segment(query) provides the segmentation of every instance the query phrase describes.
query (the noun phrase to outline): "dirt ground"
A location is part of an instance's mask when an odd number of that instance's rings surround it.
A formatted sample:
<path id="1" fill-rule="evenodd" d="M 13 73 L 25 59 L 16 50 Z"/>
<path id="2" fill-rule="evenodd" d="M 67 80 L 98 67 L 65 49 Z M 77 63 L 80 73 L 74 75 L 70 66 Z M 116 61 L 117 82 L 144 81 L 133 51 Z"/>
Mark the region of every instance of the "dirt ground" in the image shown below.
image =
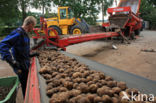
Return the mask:
<path id="1" fill-rule="evenodd" d="M 152 49 L 156 50 L 156 31 L 143 31 L 138 39 L 131 41 L 131 44 L 123 44 L 116 40 L 114 41 L 108 41 L 103 39 L 99 40 L 82 43 L 74 45 L 67 47 L 67 52 L 73 53 L 73 54 L 81 56 L 89 59 L 94 60 L 100 63 L 108 65 L 122 70 L 136 74 L 152 80 L 156 80 L 156 52 L 143 52 L 140 50 L 145 49 Z M 0 77 L 14 76 L 15 75 L 9 65 L 5 62 L 0 60 Z M 19 91 L 17 95 L 17 103 L 21 103 L 23 102 L 21 88 L 19 88 Z M 116 50 L 112 49 L 112 44 L 114 44 L 118 49 Z"/>
<path id="2" fill-rule="evenodd" d="M 144 49 L 149 50 L 153 49 L 156 51 L 156 31 L 142 31 L 140 35 L 136 40 L 131 41 L 131 44 L 123 44 L 119 41 L 115 40 L 113 41 L 103 40 L 105 39 L 100 40 L 92 41 L 74 45 L 67 47 L 67 52 L 73 53 L 73 54 L 87 58 L 98 62 L 104 64 L 123 70 L 134 74 L 139 75 L 152 80 L 156 80 L 156 52 L 145 52 L 141 51 Z M 117 48 L 117 50 L 111 48 L 113 43 Z"/>

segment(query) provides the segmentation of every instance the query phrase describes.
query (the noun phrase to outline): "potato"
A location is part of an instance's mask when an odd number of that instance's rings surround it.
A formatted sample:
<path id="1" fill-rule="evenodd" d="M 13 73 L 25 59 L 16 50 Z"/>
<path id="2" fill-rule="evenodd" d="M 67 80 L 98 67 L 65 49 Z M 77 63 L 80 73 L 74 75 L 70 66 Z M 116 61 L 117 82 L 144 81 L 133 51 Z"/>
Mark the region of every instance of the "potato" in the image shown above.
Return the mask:
<path id="1" fill-rule="evenodd" d="M 107 95 L 103 95 L 102 97 L 102 101 L 105 103 L 112 103 L 112 99 Z"/>
<path id="2" fill-rule="evenodd" d="M 96 96 L 94 99 L 94 103 L 97 103 L 102 102 L 102 98 L 100 96 Z"/>
<path id="3" fill-rule="evenodd" d="M 68 103 L 69 93 L 67 92 L 63 92 L 55 94 L 51 97 L 50 102 L 51 103 Z"/>
<path id="4" fill-rule="evenodd" d="M 49 66 L 46 66 L 42 67 L 39 71 L 40 74 L 51 73 L 51 68 L 50 70 Z"/>
<path id="5" fill-rule="evenodd" d="M 99 81 L 102 85 L 106 85 L 107 83 L 107 81 L 103 80 L 99 80 Z"/>
<path id="6" fill-rule="evenodd" d="M 62 85 L 65 85 L 63 86 L 70 90 L 73 88 L 73 83 L 71 82 L 67 82 L 69 81 L 66 82 Z"/>
<path id="7" fill-rule="evenodd" d="M 94 98 L 98 95 L 94 94 L 87 94 L 87 97 L 91 103 L 95 102 L 94 101 Z"/>
<path id="8" fill-rule="evenodd" d="M 59 90 L 59 92 L 64 92 L 68 91 L 68 89 L 64 87 L 60 87 Z"/>
<path id="9" fill-rule="evenodd" d="M 70 92 L 70 97 L 75 97 L 81 94 L 81 91 L 80 90 L 72 89 Z"/>
<path id="10" fill-rule="evenodd" d="M 89 86 L 84 83 L 80 83 L 78 87 L 76 88 L 79 90 L 83 93 L 87 93 L 89 89 L 88 87 Z"/>
<path id="11" fill-rule="evenodd" d="M 62 69 L 61 67 L 59 70 L 60 73 L 63 73 L 64 71 L 63 67 Z"/>
<path id="12" fill-rule="evenodd" d="M 83 75 L 82 76 L 83 78 L 87 78 L 85 77 L 89 76 L 89 71 L 84 71 Z"/>
<path id="13" fill-rule="evenodd" d="M 112 103 L 120 103 L 119 99 L 115 97 L 112 97 Z"/>
<path id="14" fill-rule="evenodd" d="M 76 83 L 81 83 L 81 78 L 77 78 L 73 79 L 73 82 Z"/>
<path id="15" fill-rule="evenodd" d="M 107 84 L 108 87 L 113 88 L 111 87 L 116 87 L 117 86 L 117 82 L 115 81 L 108 81 Z"/>
<path id="16" fill-rule="evenodd" d="M 74 90 L 75 89 L 77 88 L 79 84 L 78 83 L 74 83 L 73 86 Z"/>
<path id="17" fill-rule="evenodd" d="M 105 75 L 103 73 L 99 73 L 100 80 L 101 79 L 105 79 Z"/>
<path id="18" fill-rule="evenodd" d="M 50 97 L 55 93 L 59 92 L 59 88 L 57 87 L 55 88 L 53 88 L 46 91 L 46 94 Z"/>
<path id="19" fill-rule="evenodd" d="M 86 97 L 82 97 L 76 102 L 79 103 L 90 103 L 89 99 Z"/>
<path id="20" fill-rule="evenodd" d="M 100 96 L 104 95 L 109 94 L 109 92 L 110 88 L 105 86 L 104 86 L 101 88 L 97 89 L 97 94 Z"/>
<path id="21" fill-rule="evenodd" d="M 52 75 L 52 78 L 56 76 L 57 74 L 58 76 L 58 72 L 54 72 L 50 75 Z"/>
<path id="22" fill-rule="evenodd" d="M 86 78 L 87 82 L 91 81 L 93 78 L 90 76 L 89 76 Z"/>
<path id="23" fill-rule="evenodd" d="M 67 77 L 67 74 L 63 73 L 59 75 L 61 76 L 59 77 L 63 78 Z"/>
<path id="24" fill-rule="evenodd" d="M 76 103 L 76 97 L 74 97 L 70 99 L 69 102 L 70 103 Z"/>
<path id="25" fill-rule="evenodd" d="M 112 77 L 108 76 L 106 76 L 105 79 L 107 81 L 112 81 L 113 80 Z"/>
<path id="26" fill-rule="evenodd" d="M 81 82 L 86 83 L 88 81 L 84 78 L 81 78 Z"/>
<path id="27" fill-rule="evenodd" d="M 119 94 L 121 92 L 121 88 L 117 87 L 114 87 L 113 89 L 112 87 L 113 93 Z"/>
<path id="28" fill-rule="evenodd" d="M 127 87 L 125 82 L 118 82 L 117 85 L 117 87 L 122 88 L 120 89 L 125 90 Z"/>
<path id="29" fill-rule="evenodd" d="M 96 93 L 98 86 L 95 84 L 91 84 L 89 87 L 89 91 L 92 93 Z"/>
<path id="30" fill-rule="evenodd" d="M 65 77 L 65 81 L 69 81 L 69 83 L 72 79 L 69 77 Z"/>
<path id="31" fill-rule="evenodd" d="M 73 73 L 72 78 L 75 78 L 82 77 L 82 74 L 79 72 L 75 72 L 77 73 Z"/>
<path id="32" fill-rule="evenodd" d="M 48 80 L 51 79 L 52 76 L 49 74 L 43 74 L 41 75 L 45 78 L 44 79 Z"/>
<path id="33" fill-rule="evenodd" d="M 90 81 L 86 84 L 89 86 L 92 84 L 94 84 L 94 82 L 92 81 Z"/>

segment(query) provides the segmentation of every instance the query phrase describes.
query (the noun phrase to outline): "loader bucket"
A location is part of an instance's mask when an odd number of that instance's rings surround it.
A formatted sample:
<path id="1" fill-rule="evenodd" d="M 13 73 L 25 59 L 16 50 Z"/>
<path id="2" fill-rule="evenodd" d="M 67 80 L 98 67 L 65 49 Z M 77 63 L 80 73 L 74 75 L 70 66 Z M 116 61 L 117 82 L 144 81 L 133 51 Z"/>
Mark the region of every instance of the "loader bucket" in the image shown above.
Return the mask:
<path id="1" fill-rule="evenodd" d="M 119 7 L 125 7 L 130 6 L 133 13 L 137 14 L 139 11 L 141 0 L 120 0 L 120 2 L 118 6 Z"/>

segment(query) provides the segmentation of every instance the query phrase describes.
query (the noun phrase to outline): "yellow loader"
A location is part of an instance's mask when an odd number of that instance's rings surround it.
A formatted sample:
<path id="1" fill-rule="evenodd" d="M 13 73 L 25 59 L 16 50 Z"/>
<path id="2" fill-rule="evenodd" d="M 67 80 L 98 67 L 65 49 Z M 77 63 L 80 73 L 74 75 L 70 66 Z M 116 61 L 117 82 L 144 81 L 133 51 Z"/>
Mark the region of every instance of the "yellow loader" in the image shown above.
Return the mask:
<path id="1" fill-rule="evenodd" d="M 77 18 L 75 18 L 73 13 L 71 9 L 72 8 L 66 7 L 58 7 L 58 12 L 57 17 L 50 18 L 46 18 L 44 19 L 48 22 L 47 23 L 48 28 L 53 27 L 51 28 L 55 29 L 58 34 L 60 35 L 64 34 L 62 35 L 71 34 L 79 34 L 88 33 L 89 31 L 89 25 L 82 19 L 81 21 L 80 18 L 75 19 Z M 49 31 L 49 36 L 53 36 L 56 34 L 52 31 Z"/>

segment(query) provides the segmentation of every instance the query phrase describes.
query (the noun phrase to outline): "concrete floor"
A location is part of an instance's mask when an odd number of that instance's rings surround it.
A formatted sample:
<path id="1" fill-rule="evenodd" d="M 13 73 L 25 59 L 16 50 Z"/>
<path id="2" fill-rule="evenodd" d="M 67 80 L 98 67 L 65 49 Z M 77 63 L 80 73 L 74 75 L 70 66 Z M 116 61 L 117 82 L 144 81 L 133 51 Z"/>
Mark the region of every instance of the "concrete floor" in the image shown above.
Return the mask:
<path id="1" fill-rule="evenodd" d="M 94 41 L 91 41 L 74 45 L 67 47 L 67 52 L 90 59 L 106 65 L 107 65 L 126 71 L 134 74 L 139 75 L 152 80 L 156 80 L 156 52 L 143 52 L 142 49 L 150 50 L 152 49 L 156 51 L 156 31 L 143 31 L 142 33 L 141 31 L 140 37 L 135 40 L 131 41 L 130 40 L 131 44 L 122 44 L 121 41 L 116 40 L 112 41 L 107 41 L 103 39 Z M 118 49 L 116 50 L 112 49 L 112 44 L 114 44 Z"/>

